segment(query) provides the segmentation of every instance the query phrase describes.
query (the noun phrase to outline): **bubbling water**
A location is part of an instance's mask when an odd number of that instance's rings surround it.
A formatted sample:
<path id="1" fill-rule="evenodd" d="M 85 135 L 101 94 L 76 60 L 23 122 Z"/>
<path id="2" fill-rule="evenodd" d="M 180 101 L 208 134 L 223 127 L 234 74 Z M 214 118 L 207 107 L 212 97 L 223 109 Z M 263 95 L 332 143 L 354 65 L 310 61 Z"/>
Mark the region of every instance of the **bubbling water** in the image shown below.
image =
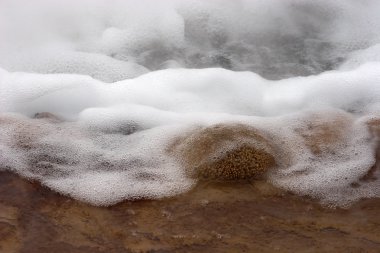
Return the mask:
<path id="1" fill-rule="evenodd" d="M 354 1 L 349 0 L 312 2 L 304 0 L 236 1 L 219 0 L 209 1 L 150 0 L 138 1 L 57 1 L 39 0 L 31 2 L 3 0 L 0 4 L 0 95 L 0 169 L 9 170 L 41 183 L 56 191 L 95 205 L 111 205 L 126 199 L 157 198 L 172 196 L 189 190 L 197 181 L 196 173 L 189 173 L 189 169 L 213 179 L 255 178 L 256 170 L 277 187 L 319 199 L 327 205 L 345 206 L 362 198 L 380 196 L 380 184 L 377 178 L 376 164 L 377 134 L 373 129 L 380 116 L 380 74 L 379 51 L 380 5 L 376 0 Z"/>

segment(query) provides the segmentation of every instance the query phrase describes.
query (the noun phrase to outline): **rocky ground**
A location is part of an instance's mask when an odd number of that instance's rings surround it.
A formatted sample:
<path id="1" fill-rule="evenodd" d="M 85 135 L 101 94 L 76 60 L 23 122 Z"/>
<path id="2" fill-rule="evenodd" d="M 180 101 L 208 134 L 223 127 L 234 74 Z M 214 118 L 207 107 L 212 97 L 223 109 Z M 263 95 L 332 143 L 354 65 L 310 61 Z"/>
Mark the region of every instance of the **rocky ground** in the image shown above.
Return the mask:
<path id="1" fill-rule="evenodd" d="M 28 181 L 8 172 L 1 172 L 0 179 L 0 252 L 23 252 L 27 253 L 40 252 L 153 252 L 380 252 L 380 199 L 363 200 L 347 209 L 330 209 L 320 206 L 317 201 L 293 195 L 274 188 L 263 181 L 240 181 L 219 183 L 201 182 L 190 192 L 173 198 L 158 200 L 127 201 L 111 207 L 94 207 L 57 194 L 33 182 Z"/>

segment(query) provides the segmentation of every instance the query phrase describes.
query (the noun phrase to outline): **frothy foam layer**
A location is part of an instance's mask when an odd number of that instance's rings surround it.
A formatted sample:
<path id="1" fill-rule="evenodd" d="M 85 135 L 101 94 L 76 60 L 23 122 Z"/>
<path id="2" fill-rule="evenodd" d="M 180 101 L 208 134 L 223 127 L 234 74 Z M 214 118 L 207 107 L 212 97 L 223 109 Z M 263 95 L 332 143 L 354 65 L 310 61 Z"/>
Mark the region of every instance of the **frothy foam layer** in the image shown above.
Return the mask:
<path id="1" fill-rule="evenodd" d="M 0 169 L 10 170 L 28 178 L 34 179 L 59 192 L 96 205 L 110 205 L 126 199 L 168 197 L 189 190 L 199 177 L 216 180 L 250 179 L 262 174 L 275 185 L 302 195 L 312 196 L 329 205 L 347 205 L 361 198 L 380 196 L 380 185 L 374 165 L 377 142 L 374 126 L 380 117 L 380 64 L 377 58 L 380 21 L 377 17 L 380 6 L 376 1 L 334 1 L 256 1 L 161 1 L 154 4 L 150 1 L 75 1 L 63 3 L 41 0 L 30 3 L 6 0 L 0 3 L 0 35 L 5 39 L 0 42 Z"/>
<path id="2" fill-rule="evenodd" d="M 375 0 L 358 1 L 352 0 L 331 1 L 327 0 L 316 1 L 300 0 L 273 0 L 261 1 L 241 0 L 237 1 L 221 0 L 204 1 L 200 0 L 163 0 L 159 1 L 145 0 L 137 2 L 132 0 L 115 0 L 111 3 L 105 0 L 85 0 L 77 1 L 39 0 L 31 2 L 20 0 L 3 0 L 0 4 L 0 65 L 10 71 L 21 71 L 45 73 L 70 73 L 85 74 L 107 82 L 111 82 L 137 76 L 149 70 L 184 67 L 193 68 L 221 67 L 233 70 L 246 70 L 255 72 L 269 79 L 278 79 L 295 76 L 316 74 L 339 67 L 342 62 L 349 61 L 354 53 L 379 43 L 379 2 Z"/>
<path id="3" fill-rule="evenodd" d="M 181 161 L 183 156 L 166 151 L 177 136 L 191 134 L 194 125 L 205 126 L 216 124 L 237 123 L 254 127 L 273 148 L 267 151 L 276 159 L 277 169 L 268 177 L 275 185 L 300 193 L 317 197 L 330 204 L 346 204 L 361 197 L 378 196 L 378 181 L 365 183 L 363 187 L 352 188 L 374 165 L 374 143 L 368 130 L 367 119 L 377 111 L 380 98 L 378 86 L 380 65 L 370 64 L 349 72 L 333 72 L 314 77 L 308 77 L 275 81 L 268 81 L 252 73 L 242 73 L 219 69 L 191 70 L 167 70 L 148 74 L 136 79 L 110 84 L 105 84 L 83 76 L 26 74 L 2 72 L 2 91 L 8 91 L 8 96 L 2 99 L 3 116 L 1 120 L 2 156 L 3 168 L 14 170 L 27 177 L 36 179 L 58 191 L 97 205 L 107 205 L 126 199 L 169 196 L 189 189 L 193 183 Z M 61 121 L 49 114 L 37 114 L 37 120 L 5 113 L 11 111 L 31 116 L 46 108 L 54 114 L 71 121 Z M 248 136 L 231 136 L 229 140 L 231 147 L 242 144 Z M 190 145 L 187 149 L 196 148 L 196 145 Z M 218 140 L 210 140 L 218 145 Z"/>

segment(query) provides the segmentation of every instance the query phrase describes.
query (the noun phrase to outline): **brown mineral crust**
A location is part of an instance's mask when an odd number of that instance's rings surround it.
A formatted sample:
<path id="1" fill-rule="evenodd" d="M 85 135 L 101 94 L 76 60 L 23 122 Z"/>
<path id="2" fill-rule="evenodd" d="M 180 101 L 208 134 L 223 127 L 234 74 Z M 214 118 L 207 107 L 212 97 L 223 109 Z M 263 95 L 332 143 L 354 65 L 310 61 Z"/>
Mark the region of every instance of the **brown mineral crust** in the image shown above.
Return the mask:
<path id="1" fill-rule="evenodd" d="M 10 145 L 11 147 L 24 149 L 26 150 L 30 150 L 33 146 L 33 144 L 32 144 L 35 140 L 34 136 L 36 133 L 39 134 L 40 130 L 38 126 L 32 124 L 24 119 L 8 116 L 1 116 L 0 119 L 0 126 L 7 126 L 12 129 L 12 138 L 13 142 Z"/>
<path id="2" fill-rule="evenodd" d="M 374 137 L 379 139 L 380 137 L 380 118 L 372 118 L 374 119 L 370 119 L 367 123 L 369 127 L 370 132 L 372 133 Z"/>
<path id="3" fill-rule="evenodd" d="M 28 253 L 51 252 L 98 253 L 109 252 L 113 253 L 134 252 L 305 252 L 374 252 L 380 252 L 380 199 L 363 200 L 346 209 L 327 209 L 322 207 L 315 201 L 284 192 L 263 181 L 243 182 L 201 182 L 190 192 L 171 198 L 155 200 L 126 201 L 111 207 L 94 207 L 57 194 L 41 186 L 37 183 L 27 181 L 8 172 L 0 172 L 0 252 L 13 252 Z"/>
<path id="4" fill-rule="evenodd" d="M 367 124 L 369 128 L 369 130 L 376 142 L 376 150 L 375 154 L 376 158 L 376 162 L 368 172 L 368 173 L 361 178 L 360 181 L 370 181 L 377 180 L 379 176 L 380 166 L 380 118 L 373 118 L 367 122 Z M 360 182 L 356 184 L 360 186 Z"/>
<path id="5" fill-rule="evenodd" d="M 305 141 L 305 145 L 309 148 L 312 153 L 316 155 L 321 155 L 327 152 L 334 153 L 336 148 L 336 144 L 344 140 L 351 127 L 353 123 L 353 118 L 350 114 L 342 112 L 336 112 L 326 115 L 319 113 L 314 113 L 309 115 L 305 121 L 306 127 L 296 129 L 297 133 L 298 133 L 303 137 Z"/>
<path id="6" fill-rule="evenodd" d="M 275 165 L 275 160 L 272 154 L 270 153 L 271 147 L 268 141 L 260 134 L 258 130 L 248 126 L 239 124 L 224 125 L 220 124 L 214 126 L 198 129 L 186 137 L 177 139 L 169 149 L 169 152 L 173 153 L 180 158 L 189 173 L 190 176 L 201 179 L 226 180 L 235 180 L 259 178 L 269 169 Z"/>
<path id="7" fill-rule="evenodd" d="M 19 229 L 20 225 L 18 220 L 19 216 L 19 209 L 17 208 L 0 203 L 0 252 L 10 252 L 8 253 L 17 252 L 20 248 L 20 231 Z"/>
<path id="8" fill-rule="evenodd" d="M 275 162 L 273 156 L 266 152 L 247 145 L 243 145 L 240 147 L 226 152 L 224 156 L 217 160 L 208 164 L 200 165 L 196 168 L 197 170 L 197 177 L 204 179 L 227 180 L 252 179 L 261 177 L 268 169 L 274 166 Z"/>

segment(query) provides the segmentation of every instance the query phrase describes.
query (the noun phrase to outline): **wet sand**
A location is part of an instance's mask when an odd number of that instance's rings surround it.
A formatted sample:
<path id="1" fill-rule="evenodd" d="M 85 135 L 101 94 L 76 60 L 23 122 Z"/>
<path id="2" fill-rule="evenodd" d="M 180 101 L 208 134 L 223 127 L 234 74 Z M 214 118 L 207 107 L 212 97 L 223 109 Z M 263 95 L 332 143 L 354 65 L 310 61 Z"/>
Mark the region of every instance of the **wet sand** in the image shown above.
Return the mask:
<path id="1" fill-rule="evenodd" d="M 27 253 L 40 252 L 190 252 L 380 252 L 380 199 L 363 200 L 346 209 L 331 209 L 322 207 L 317 201 L 278 190 L 263 181 L 243 181 L 227 183 L 201 182 L 190 192 L 168 199 L 154 200 L 127 201 L 111 207 L 94 207 L 60 195 L 36 183 L 28 181 L 8 172 L 0 172 L 0 252 L 23 252 Z"/>

